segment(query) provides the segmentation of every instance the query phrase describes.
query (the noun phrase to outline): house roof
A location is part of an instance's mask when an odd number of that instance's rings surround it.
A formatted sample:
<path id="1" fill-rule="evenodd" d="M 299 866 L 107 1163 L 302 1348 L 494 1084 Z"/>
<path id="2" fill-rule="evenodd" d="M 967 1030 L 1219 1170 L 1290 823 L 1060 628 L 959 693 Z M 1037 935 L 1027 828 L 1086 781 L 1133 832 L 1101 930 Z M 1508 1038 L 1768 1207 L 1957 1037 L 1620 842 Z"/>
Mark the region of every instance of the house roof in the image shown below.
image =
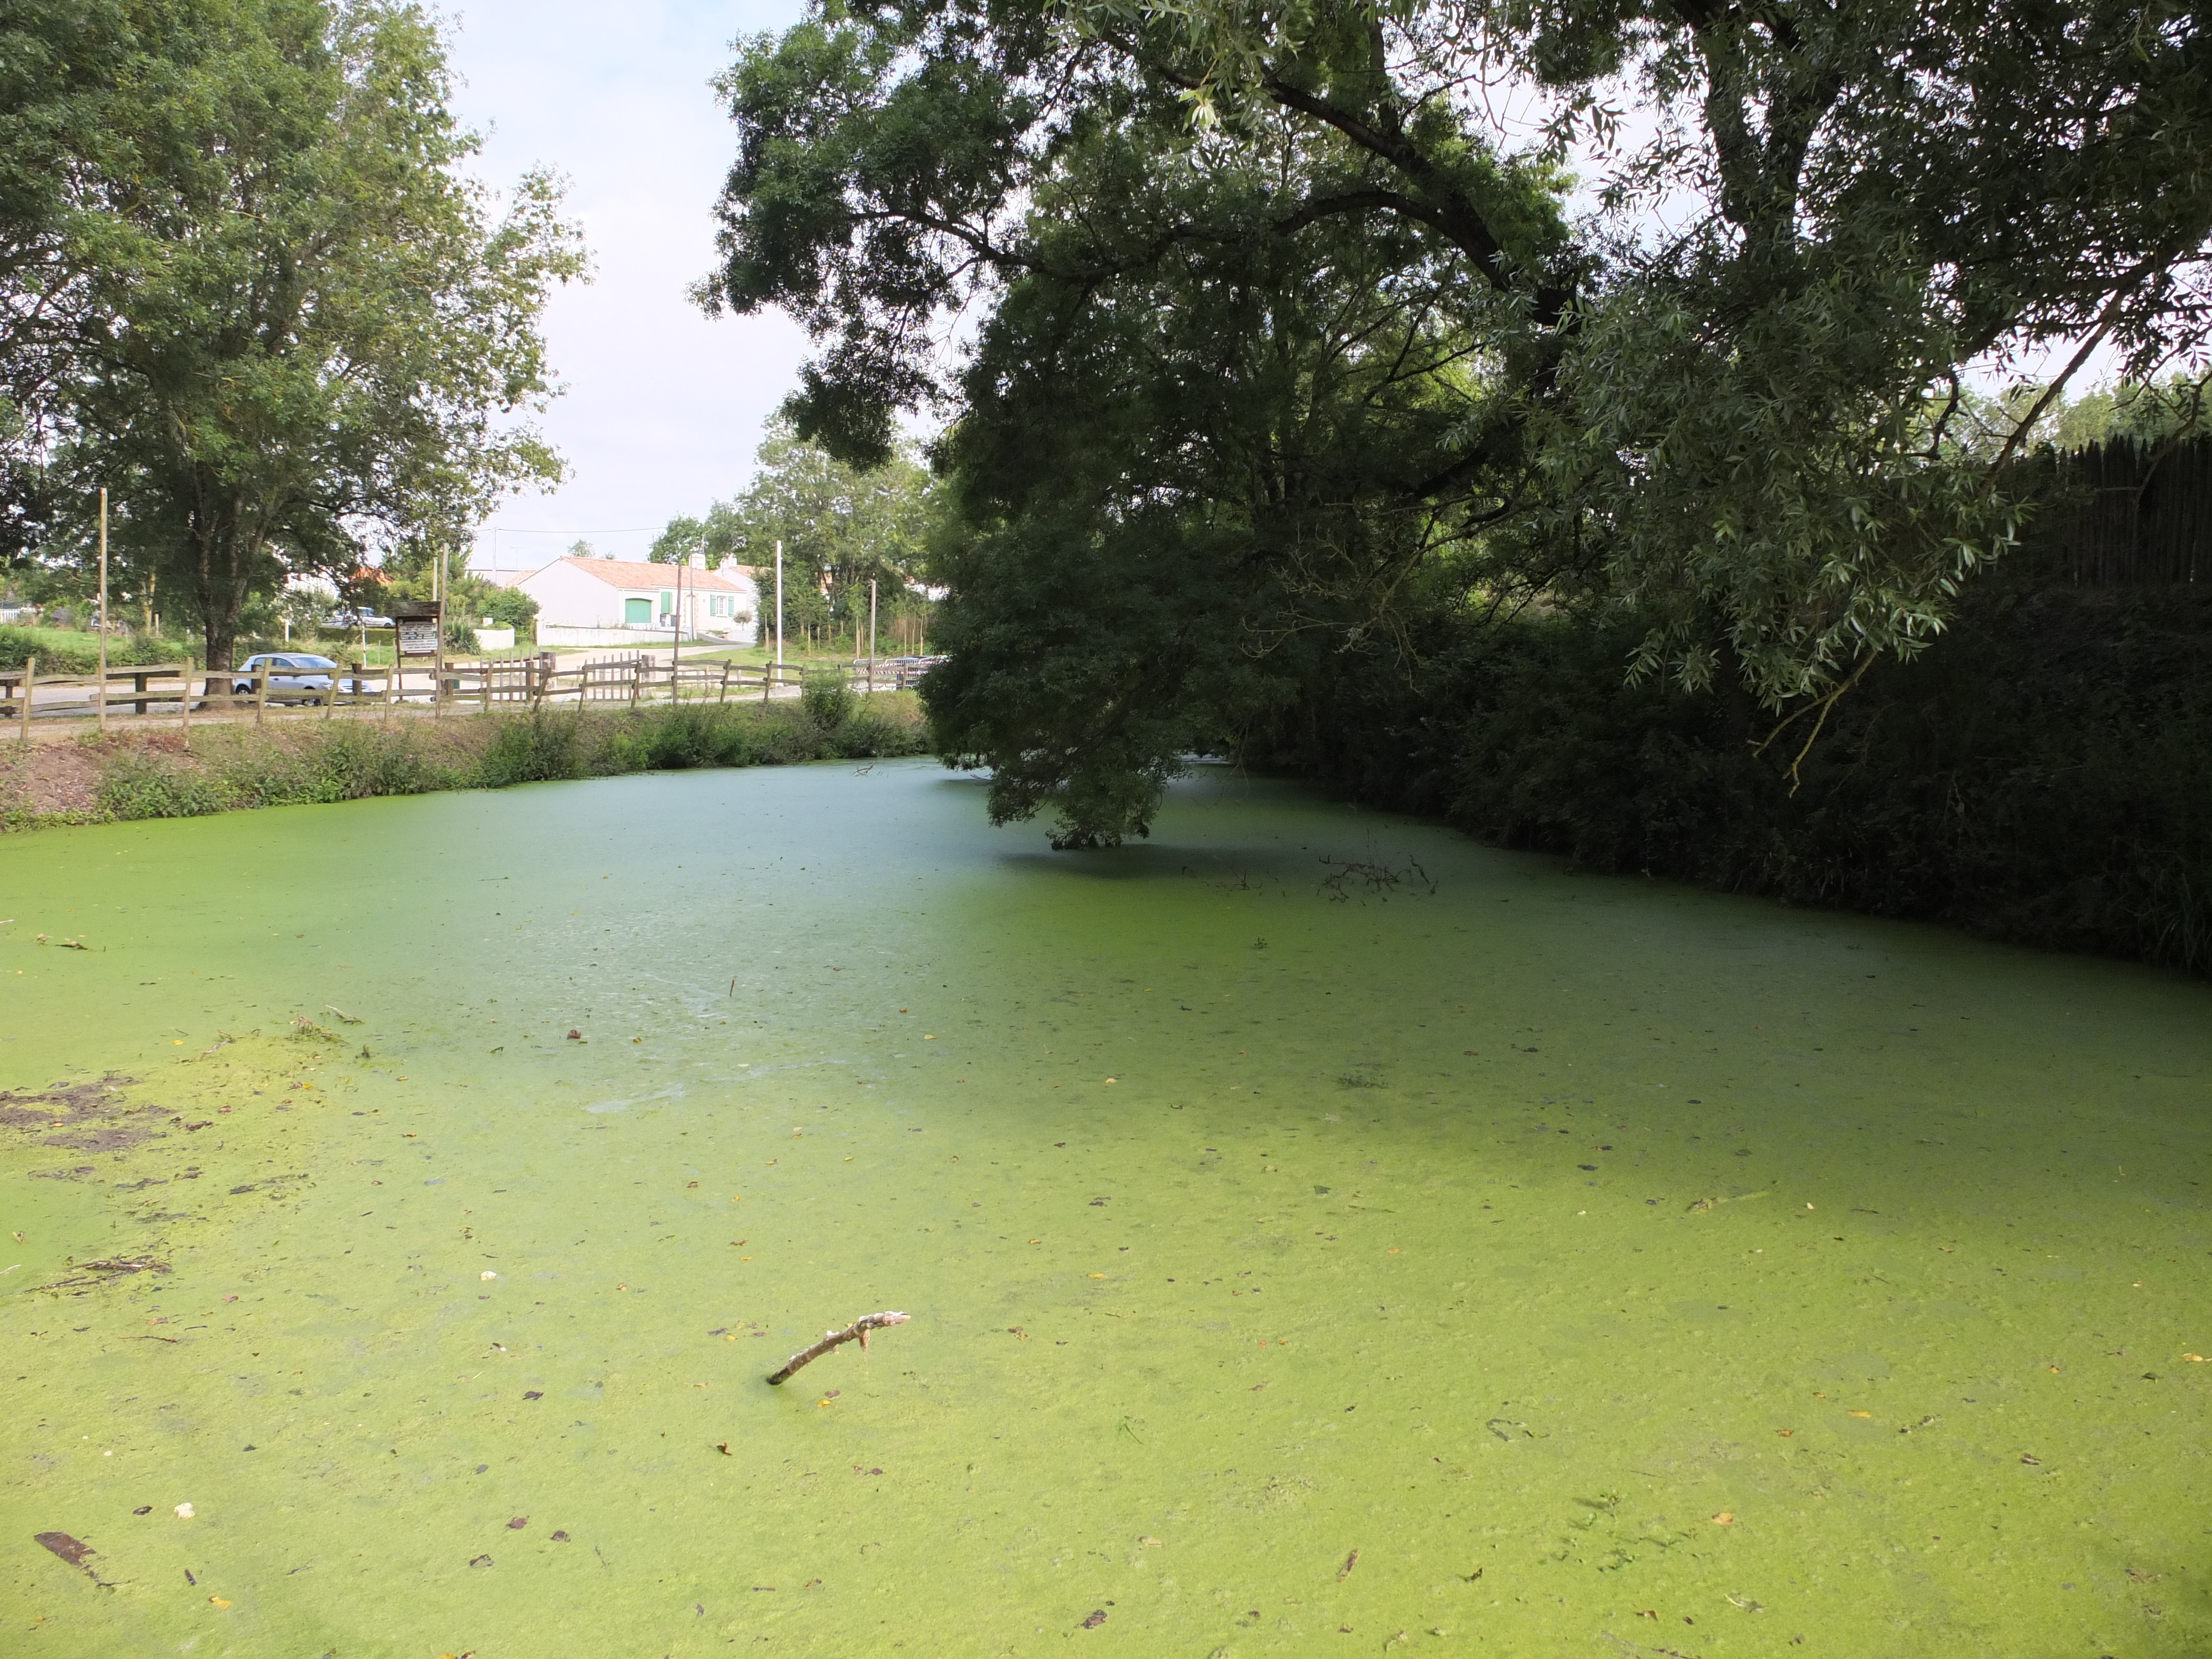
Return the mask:
<path id="1" fill-rule="evenodd" d="M 672 589 L 678 586 L 678 574 L 680 569 L 684 591 L 721 591 L 738 593 L 744 590 L 720 572 L 664 564 L 608 559 L 586 558 L 570 556 L 554 562 L 575 567 L 580 571 L 618 589 L 640 591 Z"/>

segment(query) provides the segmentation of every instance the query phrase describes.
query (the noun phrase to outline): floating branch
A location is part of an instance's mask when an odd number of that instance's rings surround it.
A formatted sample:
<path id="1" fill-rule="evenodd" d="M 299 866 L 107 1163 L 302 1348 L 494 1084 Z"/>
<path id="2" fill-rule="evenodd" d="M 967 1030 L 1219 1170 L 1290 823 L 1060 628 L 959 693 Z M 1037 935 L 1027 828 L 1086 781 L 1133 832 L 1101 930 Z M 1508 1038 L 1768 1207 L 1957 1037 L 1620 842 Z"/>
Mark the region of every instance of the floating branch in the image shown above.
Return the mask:
<path id="1" fill-rule="evenodd" d="M 1398 889 L 1434 896 L 1438 884 L 1418 862 L 1408 855 L 1402 868 L 1372 860 L 1339 860 L 1324 854 L 1319 861 L 1334 872 L 1321 880 L 1319 889 L 1335 902 L 1346 902 L 1358 891 L 1383 900 Z"/>
<path id="2" fill-rule="evenodd" d="M 857 1340 L 865 1350 L 869 1332 L 907 1322 L 910 1316 L 904 1312 L 884 1311 L 864 1316 L 842 1330 L 829 1332 L 823 1340 L 792 1357 L 782 1368 L 766 1378 L 770 1386 L 781 1385 L 805 1365 L 845 1343 Z"/>

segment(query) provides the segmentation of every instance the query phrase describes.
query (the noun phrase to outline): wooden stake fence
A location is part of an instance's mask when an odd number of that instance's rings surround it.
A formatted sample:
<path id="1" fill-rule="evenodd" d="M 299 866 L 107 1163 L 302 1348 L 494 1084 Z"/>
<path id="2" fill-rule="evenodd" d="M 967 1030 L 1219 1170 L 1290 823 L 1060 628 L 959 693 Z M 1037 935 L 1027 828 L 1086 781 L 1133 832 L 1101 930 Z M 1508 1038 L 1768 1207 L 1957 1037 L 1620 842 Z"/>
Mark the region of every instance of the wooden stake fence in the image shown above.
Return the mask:
<path id="1" fill-rule="evenodd" d="M 763 702 L 799 686 L 801 673 L 797 665 L 665 661 L 641 653 L 559 668 L 550 653 L 520 659 L 445 662 L 410 672 L 403 665 L 370 666 L 346 662 L 325 672 L 267 665 L 250 670 L 203 671 L 185 663 L 112 667 L 105 676 L 40 675 L 33 658 L 21 669 L 0 669 L 0 719 L 16 722 L 18 743 L 28 743 L 33 711 L 42 720 L 78 718 L 129 705 L 135 716 L 176 714 L 188 737 L 195 716 L 247 716 L 259 727 L 290 707 L 327 721 L 343 708 L 357 715 L 374 709 L 386 722 L 405 706 L 427 706 L 433 714 L 470 702 L 485 714 L 498 708 L 640 707 L 647 703 L 727 702 L 757 690 Z M 847 672 L 856 687 L 875 684 L 878 665 L 855 665 Z M 326 681 L 321 687 L 283 684 L 309 678 Z M 898 690 L 910 683 L 903 666 L 895 675 Z"/>

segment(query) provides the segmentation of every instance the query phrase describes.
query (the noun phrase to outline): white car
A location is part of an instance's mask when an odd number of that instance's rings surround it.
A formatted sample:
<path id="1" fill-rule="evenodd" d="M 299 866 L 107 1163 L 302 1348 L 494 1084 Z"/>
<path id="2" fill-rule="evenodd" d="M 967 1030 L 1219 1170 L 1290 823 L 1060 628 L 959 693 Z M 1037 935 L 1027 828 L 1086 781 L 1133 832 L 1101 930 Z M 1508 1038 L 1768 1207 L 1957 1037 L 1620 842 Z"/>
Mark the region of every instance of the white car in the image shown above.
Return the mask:
<path id="1" fill-rule="evenodd" d="M 263 653 L 248 658 L 234 672 L 257 672 L 266 666 L 270 670 L 268 701 L 320 704 L 327 700 L 334 684 L 333 672 L 340 665 L 324 656 L 300 653 Z M 234 682 L 234 694 L 248 696 L 255 692 L 255 681 L 247 679 Z M 368 689 L 361 680 L 347 679 L 340 689 L 347 694 L 358 694 Z"/>

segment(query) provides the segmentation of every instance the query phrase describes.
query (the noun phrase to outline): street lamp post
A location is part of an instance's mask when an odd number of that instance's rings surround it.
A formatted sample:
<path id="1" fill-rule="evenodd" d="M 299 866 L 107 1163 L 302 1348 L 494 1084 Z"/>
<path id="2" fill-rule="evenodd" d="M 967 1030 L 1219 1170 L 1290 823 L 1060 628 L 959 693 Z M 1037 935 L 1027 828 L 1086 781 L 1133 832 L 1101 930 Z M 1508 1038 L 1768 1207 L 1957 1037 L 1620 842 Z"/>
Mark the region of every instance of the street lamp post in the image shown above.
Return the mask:
<path id="1" fill-rule="evenodd" d="M 775 664 L 780 670 L 784 661 L 783 544 L 779 538 L 775 544 Z"/>

